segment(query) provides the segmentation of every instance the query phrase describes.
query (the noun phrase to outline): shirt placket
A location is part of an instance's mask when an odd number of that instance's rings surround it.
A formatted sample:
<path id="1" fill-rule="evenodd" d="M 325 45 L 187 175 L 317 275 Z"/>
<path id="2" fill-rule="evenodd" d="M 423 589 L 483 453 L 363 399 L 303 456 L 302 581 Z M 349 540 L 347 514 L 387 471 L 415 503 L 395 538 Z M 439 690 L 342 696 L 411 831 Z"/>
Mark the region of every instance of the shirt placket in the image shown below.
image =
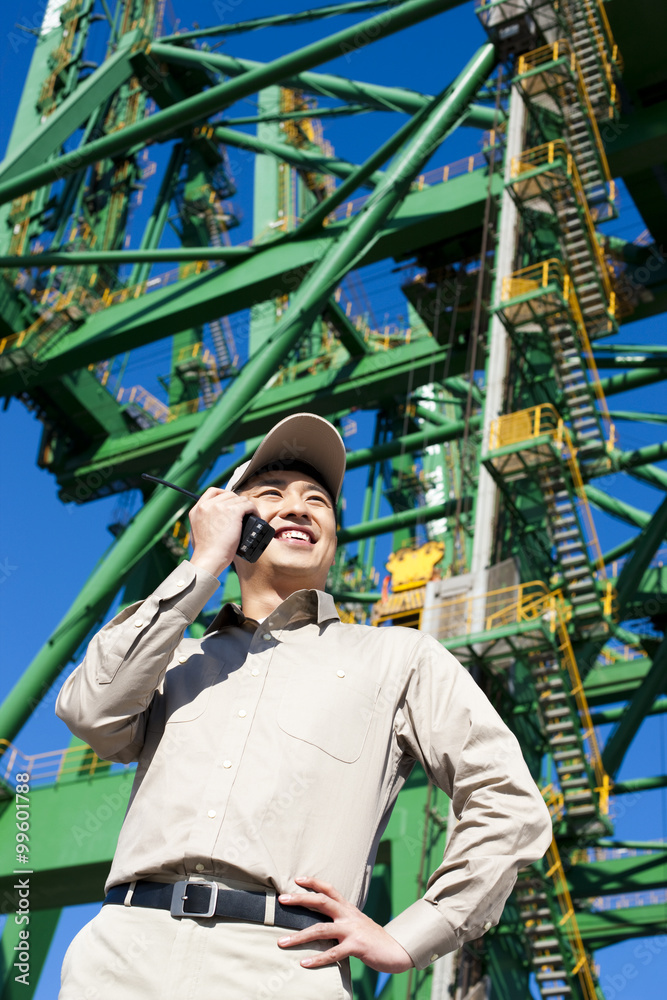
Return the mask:
<path id="1" fill-rule="evenodd" d="M 199 857 L 193 868 L 200 872 L 214 868 L 215 847 L 224 837 L 225 822 L 238 775 L 252 731 L 255 715 L 277 644 L 277 630 L 268 622 L 258 627 L 250 645 L 246 659 L 237 676 L 235 685 L 224 698 L 224 705 L 220 707 L 219 729 L 220 737 L 217 745 L 211 748 L 212 757 L 209 775 L 202 796 L 196 841 L 191 841 L 190 857 Z"/>

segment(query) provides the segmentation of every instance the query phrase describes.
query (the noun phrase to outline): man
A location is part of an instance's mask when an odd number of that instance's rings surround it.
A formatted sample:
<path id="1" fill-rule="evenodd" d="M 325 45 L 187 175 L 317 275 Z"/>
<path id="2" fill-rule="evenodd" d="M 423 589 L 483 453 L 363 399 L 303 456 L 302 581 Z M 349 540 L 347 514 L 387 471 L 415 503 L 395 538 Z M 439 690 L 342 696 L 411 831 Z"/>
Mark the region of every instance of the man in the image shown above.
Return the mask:
<path id="1" fill-rule="evenodd" d="M 139 764 L 100 914 L 75 937 L 64 962 L 61 1000 L 102 997 L 244 1000 L 281 994 L 290 1000 L 350 997 L 348 956 L 356 955 L 376 971 L 397 972 L 426 965 L 497 923 L 519 868 L 542 856 L 550 841 L 549 815 L 510 732 L 460 664 L 433 637 L 405 628 L 378 629 L 341 623 L 325 585 L 336 547 L 336 509 L 345 467 L 345 448 L 335 428 L 318 416 L 299 413 L 280 422 L 264 439 L 250 462 L 236 471 L 226 490 L 209 489 L 190 513 L 194 553 L 145 601 L 125 609 L 92 640 L 85 659 L 64 684 L 57 703 L 57 714 L 103 758 Z M 377 848 L 396 798 L 416 761 L 452 799 L 457 822 L 441 865 L 431 878 L 425 895 L 383 928 L 362 913 Z M 225 605 L 201 639 L 183 638 L 234 559 L 243 606 Z M 277 531 L 256 564 L 235 557 L 244 515 L 257 513 Z"/>

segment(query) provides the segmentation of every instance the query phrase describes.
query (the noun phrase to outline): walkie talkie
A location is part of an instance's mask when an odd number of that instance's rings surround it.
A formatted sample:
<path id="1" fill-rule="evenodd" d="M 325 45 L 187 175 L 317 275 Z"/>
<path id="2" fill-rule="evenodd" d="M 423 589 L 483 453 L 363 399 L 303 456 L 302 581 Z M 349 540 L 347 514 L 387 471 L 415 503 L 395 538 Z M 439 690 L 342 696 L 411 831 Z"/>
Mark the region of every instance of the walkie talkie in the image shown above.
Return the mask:
<path id="1" fill-rule="evenodd" d="M 249 562 L 256 562 L 275 534 L 275 530 L 267 522 L 253 514 L 245 514 L 242 523 L 241 537 L 236 551 L 237 555 Z M 174 484 L 143 472 L 142 478 L 164 485 L 187 496 L 197 502 L 201 497 L 194 493 Z"/>

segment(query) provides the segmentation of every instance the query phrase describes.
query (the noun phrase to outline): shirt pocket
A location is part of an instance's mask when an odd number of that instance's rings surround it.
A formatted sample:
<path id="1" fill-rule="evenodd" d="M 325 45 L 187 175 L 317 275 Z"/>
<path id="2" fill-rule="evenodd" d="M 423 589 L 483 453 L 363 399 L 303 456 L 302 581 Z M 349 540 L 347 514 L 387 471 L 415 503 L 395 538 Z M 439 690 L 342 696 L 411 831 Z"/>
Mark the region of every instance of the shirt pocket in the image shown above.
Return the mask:
<path id="1" fill-rule="evenodd" d="M 191 655 L 185 663 L 180 663 L 166 671 L 163 694 L 164 702 L 164 720 L 166 724 L 174 724 L 191 722 L 200 718 L 208 706 L 214 685 L 221 672 L 220 666 L 207 662 L 203 655 Z"/>
<path id="2" fill-rule="evenodd" d="M 360 757 L 372 722 L 380 689 L 378 683 L 363 677 L 351 677 L 349 673 L 329 668 L 319 670 L 312 665 L 302 669 L 296 669 L 289 678 L 278 710 L 277 720 L 279 728 L 288 735 L 318 748 L 342 762 L 352 763 Z"/>

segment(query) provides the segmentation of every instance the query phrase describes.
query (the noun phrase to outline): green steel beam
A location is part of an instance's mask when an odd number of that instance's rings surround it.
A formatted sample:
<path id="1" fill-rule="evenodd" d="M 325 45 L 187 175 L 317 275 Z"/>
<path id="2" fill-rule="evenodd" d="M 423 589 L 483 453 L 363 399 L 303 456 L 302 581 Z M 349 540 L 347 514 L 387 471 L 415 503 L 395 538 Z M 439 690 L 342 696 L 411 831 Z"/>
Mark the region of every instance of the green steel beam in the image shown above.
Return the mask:
<path id="1" fill-rule="evenodd" d="M 617 410 L 610 410 L 609 415 L 612 420 L 636 422 L 644 422 L 662 424 L 667 424 L 667 414 L 655 413 L 649 413 L 637 411 Z"/>
<path id="2" fill-rule="evenodd" d="M 456 355 L 451 359 L 447 348 L 435 348 L 430 337 L 407 345 L 371 354 L 339 369 L 332 368 L 266 389 L 259 395 L 230 437 L 230 445 L 265 433 L 266 428 L 300 407 L 325 416 L 330 414 L 359 407 L 369 408 L 380 407 L 397 395 L 404 397 L 409 384 L 429 380 L 438 369 L 464 367 L 464 355 Z M 122 467 L 125 475 L 163 469 L 173 461 L 206 417 L 205 410 L 165 423 L 119 437 L 110 437 L 100 445 L 96 445 L 64 467 L 59 476 L 70 476 L 72 482 L 97 474 L 109 475 L 109 471 Z M 436 430 L 408 436 L 397 447 L 397 453 L 409 447 L 446 440 L 452 440 L 463 435 L 465 426 L 462 421 L 443 429 L 443 436 Z M 370 463 L 373 453 L 365 448 L 358 465 Z M 392 457 L 392 443 L 380 446 L 383 456 Z M 471 427 L 479 427 L 479 418 L 472 418 Z M 65 483 L 65 489 L 71 491 L 69 484 Z"/>
<path id="3" fill-rule="evenodd" d="M 301 239 L 305 236 L 320 231 L 331 213 L 340 205 L 363 183 L 374 175 L 375 170 L 398 151 L 403 143 L 410 137 L 419 124 L 424 113 L 423 110 L 414 115 L 411 119 L 386 141 L 362 164 L 358 166 L 354 172 L 350 174 L 338 188 L 311 210 L 298 228 L 296 238 Z"/>
<path id="4" fill-rule="evenodd" d="M 614 467 L 620 470 L 628 470 L 667 458 L 667 442 L 662 442 L 650 445 L 631 451 L 624 452 L 616 451 L 612 453 L 612 462 Z M 665 479 L 665 484 L 667 484 L 667 475 Z"/>
<path id="5" fill-rule="evenodd" d="M 601 379 L 600 384 L 605 397 L 620 393 L 665 380 L 667 376 L 667 369 L 662 368 L 639 369 L 635 372 L 631 371 Z"/>
<path id="6" fill-rule="evenodd" d="M 614 547 L 602 555 L 602 560 L 605 566 L 621 558 L 631 551 L 635 545 L 637 536 L 635 536 Z"/>
<path id="7" fill-rule="evenodd" d="M 596 841 L 594 846 L 606 848 L 621 848 L 633 850 L 639 850 L 662 851 L 666 849 L 665 841 L 641 841 L 621 840 L 609 838 L 601 838 Z"/>
<path id="8" fill-rule="evenodd" d="M 73 332 L 61 335 L 53 349 L 48 345 L 36 360 L 28 358 L 22 362 L 28 369 L 25 373 L 12 366 L 0 373 L 0 395 L 10 395 L 25 388 L 27 381 L 32 387 L 73 369 L 112 357 L 179 331 L 246 308 L 259 301 L 295 290 L 313 264 L 350 226 L 349 221 L 325 227 L 317 238 L 276 242 L 231 268 L 208 271 L 157 290 L 142 298 L 140 309 L 134 300 L 117 303 L 92 315 Z M 487 197 L 488 177 L 483 169 L 408 195 L 385 228 L 381 227 L 373 244 L 354 266 L 360 266 L 415 250 L 438 239 L 445 225 L 451 236 L 479 226 L 479 205 Z M 466 396 L 471 390 L 468 383 L 463 380 L 452 387 Z M 503 183 L 501 178 L 494 186 L 494 193 L 499 193 Z M 6 351 L 3 358 L 11 359 L 11 351 Z"/>
<path id="9" fill-rule="evenodd" d="M 659 488 L 664 491 L 667 491 L 667 472 L 654 465 L 649 464 L 642 466 L 628 469 L 629 474 L 634 478 L 638 480 Z"/>
<path id="10" fill-rule="evenodd" d="M 136 30 L 122 36 L 117 50 L 44 120 L 37 131 L 33 133 L 0 164 L 0 182 L 16 177 L 29 170 L 36 164 L 44 164 L 80 126 L 84 124 L 94 110 L 112 96 L 117 89 L 131 77 L 134 71 L 132 61 L 135 55 L 133 48 L 141 39 L 141 33 Z"/>
<path id="11" fill-rule="evenodd" d="M 312 94 L 366 104 L 368 109 L 398 111 L 414 115 L 432 100 L 432 96 L 404 88 L 382 86 L 322 73 L 304 72 L 280 81 L 283 86 L 292 87 Z M 237 77 L 268 64 L 251 60 L 198 50 L 179 49 L 155 42 L 151 51 L 160 45 L 157 50 L 165 61 L 184 66 L 203 65 L 222 72 L 231 77 Z M 497 127 L 499 121 L 503 121 L 505 116 L 501 108 L 496 116 L 495 109 L 482 105 L 471 104 L 467 110 L 465 124 L 486 129 Z"/>
<path id="12" fill-rule="evenodd" d="M 624 714 L 625 708 L 621 707 L 602 711 L 595 711 L 591 712 L 591 719 L 594 725 L 604 725 L 619 721 Z M 667 698 L 658 698 L 653 703 L 650 708 L 646 713 L 647 716 L 651 715 L 664 714 L 667 710 Z"/>
<path id="13" fill-rule="evenodd" d="M 615 795 L 632 793 L 655 790 L 667 787 L 667 775 L 655 776 L 656 777 L 631 779 L 613 785 L 613 794 Z M 662 710 L 667 712 L 667 706 Z M 652 710 L 646 714 L 653 714 Z M 659 703 L 655 701 L 654 706 Z"/>
<path id="14" fill-rule="evenodd" d="M 355 14 L 365 10 L 380 9 L 396 6 L 405 0 L 385 0 L 381 3 L 376 0 L 354 0 L 354 2 L 335 4 L 298 12 L 262 17 L 230 24 L 223 24 L 208 28 L 200 28 L 196 30 L 162 37 L 158 41 L 177 44 L 197 38 L 243 33 L 261 28 L 283 26 L 345 14 Z M 460 5 L 467 0 L 450 0 L 444 9 L 450 9 Z"/>
<path id="15" fill-rule="evenodd" d="M 612 778 L 616 775 L 631 744 L 645 716 L 659 693 L 663 692 L 667 670 L 667 638 L 661 642 L 650 670 L 643 683 L 627 706 L 622 718 L 609 737 L 602 753 L 602 757 L 605 769 Z"/>
<path id="16" fill-rule="evenodd" d="M 79 251 L 59 250 L 20 256 L 0 256 L 0 268 L 59 266 L 68 266 L 94 264 L 107 264 L 118 266 L 129 263 L 150 263 L 204 261 L 236 262 L 251 256 L 258 251 L 254 248 L 245 246 L 215 247 L 209 245 L 200 247 L 178 247 L 167 249 L 139 249 L 91 251 Z"/>
<path id="17" fill-rule="evenodd" d="M 667 532 L 667 496 L 661 505 L 637 538 L 634 547 L 632 555 L 623 567 L 616 583 L 616 592 L 618 615 L 622 619 L 627 604 L 639 586 L 641 580 L 653 557 L 660 547 Z"/>
<path id="18" fill-rule="evenodd" d="M 347 544 L 358 540 L 396 531 L 404 528 L 427 523 L 442 517 L 452 516 L 459 508 L 466 512 L 472 508 L 472 497 L 463 497 L 427 507 L 421 507 L 395 512 L 391 515 L 347 528 L 341 529 L 338 534 L 338 539 L 341 544 Z"/>
<path id="19" fill-rule="evenodd" d="M 327 109 L 322 107 L 315 109 L 310 108 L 302 110 L 259 114 L 223 119 L 220 124 L 230 128 L 245 125 L 290 121 L 297 121 L 309 118 L 323 118 L 368 113 L 371 109 L 361 104 L 347 104 Z"/>
<path id="20" fill-rule="evenodd" d="M 667 914 L 664 903 L 658 903 L 642 906 L 624 907 L 588 913 L 584 912 L 577 913 L 577 923 L 585 945 L 590 949 L 595 950 L 634 938 L 667 933 Z M 660 950 L 652 953 L 649 941 L 641 944 L 641 958 L 644 965 L 650 962 L 655 954 L 661 954 Z M 624 977 L 623 986 L 628 981 Z M 640 957 L 639 947 L 636 956 Z"/>
<path id="21" fill-rule="evenodd" d="M 459 75 L 454 86 L 433 102 L 432 110 L 415 135 L 389 167 L 384 178 L 342 236 L 314 266 L 292 298 L 291 307 L 259 352 L 248 360 L 229 388 L 220 397 L 164 478 L 191 490 L 229 441 L 233 429 L 255 397 L 321 311 L 345 273 L 356 265 L 367 242 L 375 239 L 378 230 L 406 194 L 410 184 L 494 66 L 496 57 L 493 45 L 482 46 Z M 141 557 L 151 548 L 162 528 L 182 505 L 178 494 L 159 486 L 147 504 L 141 509 L 91 576 L 56 630 L 6 698 L 0 710 L 0 731 L 8 741 L 13 739 L 65 663 L 69 661 L 94 626 L 104 614 L 123 580 Z M 408 3 L 402 8 L 403 18 L 397 25 L 404 24 L 408 8 L 414 21 L 438 5 L 431 3 Z M 334 36 L 340 44 L 344 31 Z"/>
<path id="22" fill-rule="evenodd" d="M 4 203 L 20 195 L 51 183 L 73 171 L 152 140 L 163 141 L 183 128 L 189 129 L 234 103 L 260 90 L 339 55 L 343 50 L 355 50 L 426 19 L 446 9 L 446 0 L 408 0 L 397 8 L 339 31 L 328 37 L 287 54 L 273 61 L 178 102 L 174 105 L 89 143 L 84 147 L 63 155 L 50 162 L 27 170 L 0 184 L 0 203 Z M 151 48 L 156 57 L 166 57 L 163 50 L 175 47 L 156 44 Z"/>
<path id="23" fill-rule="evenodd" d="M 643 529 L 651 520 L 650 514 L 611 496 L 597 487 L 587 484 L 584 489 L 588 499 L 594 506 L 618 519 Z"/>
<path id="24" fill-rule="evenodd" d="M 598 369 L 622 369 L 635 371 L 652 367 L 667 366 L 667 358 L 659 352 L 637 352 L 633 355 L 618 353 L 612 355 L 608 354 L 599 354 L 596 346 L 593 351 L 595 364 Z"/>
<path id="25" fill-rule="evenodd" d="M 334 327 L 342 344 L 352 357 L 362 356 L 370 353 L 370 348 L 363 335 L 351 321 L 337 302 L 331 297 L 326 307 L 324 316 Z"/>
<path id="26" fill-rule="evenodd" d="M 347 470 L 394 457 L 402 453 L 420 451 L 429 446 L 463 438 L 466 432 L 466 420 L 461 420 L 444 423 L 440 426 L 432 427 L 426 430 L 396 438 L 386 443 L 348 453 L 347 460 Z M 481 428 L 482 416 L 472 416 L 468 422 L 468 429 L 472 431 Z"/>
<path id="27" fill-rule="evenodd" d="M 592 706 L 629 700 L 643 683 L 651 667 L 651 660 L 644 656 L 628 660 L 614 661 L 610 663 L 604 663 L 597 662 L 587 674 L 584 681 L 584 689 L 588 703 Z"/>
<path id="28" fill-rule="evenodd" d="M 338 157 L 326 156 L 324 153 L 292 146 L 286 143 L 272 142 L 264 138 L 260 139 L 252 135 L 217 125 L 214 130 L 215 139 L 227 145 L 256 153 L 270 155 L 300 169 L 331 174 L 344 179 L 358 169 L 358 165 Z M 373 187 L 382 179 L 382 173 L 377 173 L 367 179 L 368 186 Z"/>
<path id="29" fill-rule="evenodd" d="M 571 892 L 575 898 L 582 899 L 604 895 L 620 894 L 660 888 L 667 882 L 667 848 L 655 853 L 601 861 L 574 864 L 567 870 L 567 881 Z"/>

